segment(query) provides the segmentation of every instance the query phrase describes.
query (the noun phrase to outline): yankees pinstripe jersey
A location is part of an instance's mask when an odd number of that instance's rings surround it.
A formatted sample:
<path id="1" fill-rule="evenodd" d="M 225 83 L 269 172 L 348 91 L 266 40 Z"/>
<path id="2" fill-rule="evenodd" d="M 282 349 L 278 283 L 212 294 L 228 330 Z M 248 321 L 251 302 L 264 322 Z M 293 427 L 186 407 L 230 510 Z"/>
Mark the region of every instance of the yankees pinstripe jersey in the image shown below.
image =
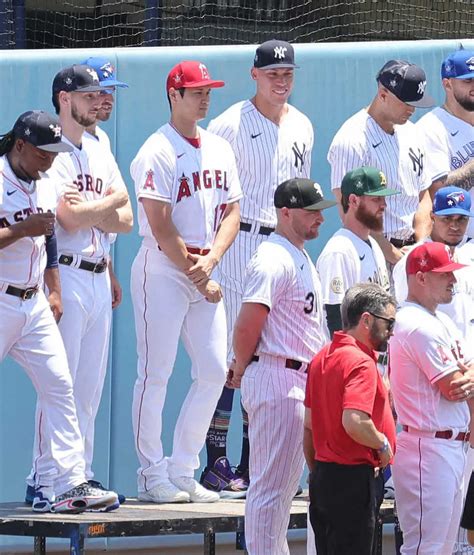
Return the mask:
<path id="1" fill-rule="evenodd" d="M 309 363 L 318 349 L 322 347 L 328 338 L 322 314 L 321 293 L 319 279 L 315 268 L 306 251 L 299 249 L 282 236 L 275 233 L 258 247 L 247 268 L 242 303 L 250 302 L 264 304 L 270 309 L 257 350 L 257 354 L 265 354 L 297 360 Z"/>
<path id="2" fill-rule="evenodd" d="M 341 304 L 347 289 L 359 282 L 368 282 L 377 283 L 389 292 L 390 286 L 385 259 L 379 246 L 375 240 L 369 236 L 368 243 L 348 229 L 340 228 L 328 241 L 318 259 L 316 265 L 321 282 L 323 304 Z"/>
<path id="3" fill-rule="evenodd" d="M 276 227 L 276 214 L 273 202 L 275 189 L 282 182 L 293 177 L 309 177 L 311 160 L 311 153 L 314 139 L 312 125 L 308 118 L 294 107 L 289 105 L 287 114 L 279 126 L 274 123 L 261 114 L 249 99 L 235 104 L 209 123 L 208 130 L 226 139 L 232 146 L 236 159 L 241 186 L 244 196 L 240 204 L 242 221 L 251 222 L 255 221 L 264 226 Z"/>
<path id="4" fill-rule="evenodd" d="M 104 198 L 110 189 L 117 190 L 126 187 L 116 162 L 110 150 L 88 134 L 84 134 L 81 148 L 77 147 L 64 136 L 63 140 L 74 147 L 73 153 L 59 153 L 48 173 L 55 182 L 58 200 L 68 185 L 74 184 L 85 200 L 89 201 Z M 109 254 L 111 238 L 116 235 L 105 232 L 96 227 L 84 228 L 72 233 L 68 232 L 57 222 L 56 229 L 58 253 L 77 254 L 86 257 L 97 259 L 105 257 Z"/>
<path id="5" fill-rule="evenodd" d="M 172 204 L 172 221 L 186 245 L 199 248 L 210 248 L 228 203 L 238 202 L 242 195 L 235 165 L 235 159 L 229 144 L 220 138 L 200 128 L 201 148 L 195 148 L 167 122 L 145 141 L 132 163 L 130 170 L 135 183 L 137 198 L 148 198 Z M 142 204 L 138 203 L 139 234 L 156 243 Z"/>
<path id="6" fill-rule="evenodd" d="M 428 177 L 433 182 L 447 175 L 450 171 L 458 169 L 474 158 L 474 127 L 470 124 L 450 113 L 441 107 L 437 107 L 425 115 L 415 124 L 424 136 L 426 145 Z M 471 218 L 466 233 L 469 237 L 474 237 L 474 222 Z M 474 206 L 474 188 L 470 192 L 472 202 Z"/>
<path id="7" fill-rule="evenodd" d="M 393 135 L 385 132 L 368 113 L 366 109 L 362 109 L 346 121 L 336 134 L 329 149 L 327 158 L 331 166 L 331 189 L 340 188 L 343 177 L 350 170 L 363 166 L 371 166 L 379 169 L 385 173 L 389 187 L 398 190 L 402 194 L 386 197 L 387 207 L 384 214 L 384 233 L 388 238 L 407 239 L 413 234 L 413 218 L 419 204 L 419 195 L 432 184 L 425 168 L 425 150 L 423 138 L 418 133 L 413 123 L 408 122 L 403 125 L 396 125 Z"/>

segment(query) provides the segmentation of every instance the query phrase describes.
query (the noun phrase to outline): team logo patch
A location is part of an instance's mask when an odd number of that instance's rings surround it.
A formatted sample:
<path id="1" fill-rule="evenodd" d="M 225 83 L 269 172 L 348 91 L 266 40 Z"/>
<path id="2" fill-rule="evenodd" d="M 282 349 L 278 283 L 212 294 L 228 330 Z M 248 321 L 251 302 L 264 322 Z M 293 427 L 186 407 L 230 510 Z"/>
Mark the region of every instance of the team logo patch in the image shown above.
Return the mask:
<path id="1" fill-rule="evenodd" d="M 210 79 L 208 70 L 207 70 L 206 66 L 202 63 L 200 63 L 199 66 L 198 66 L 201 72 L 202 77 L 204 80 L 208 80 Z"/>
<path id="2" fill-rule="evenodd" d="M 337 277 L 332 279 L 331 284 L 330 286 L 332 291 L 337 294 L 342 294 L 344 291 L 343 281 L 342 278 Z"/>
<path id="3" fill-rule="evenodd" d="M 423 95 L 425 91 L 426 85 L 426 80 L 424 81 L 419 82 L 418 86 L 417 93 Z"/>
<path id="4" fill-rule="evenodd" d="M 293 195 L 290 199 L 291 204 L 296 204 L 297 202 L 297 198 Z"/>
<path id="5" fill-rule="evenodd" d="M 97 73 L 94 69 L 90 68 L 86 68 L 86 70 L 91 76 L 93 80 L 99 82 L 99 79 Z"/>
<path id="6" fill-rule="evenodd" d="M 449 193 L 446 198 L 448 199 L 447 202 L 448 206 L 453 206 L 458 204 L 464 202 L 465 198 L 465 196 L 463 192 L 459 192 L 455 192 Z"/>
<path id="7" fill-rule="evenodd" d="M 58 125 L 49 124 L 49 129 L 54 133 L 54 137 L 57 138 L 57 137 L 61 137 L 61 127 Z"/>
<path id="8" fill-rule="evenodd" d="M 474 56 L 473 56 L 466 61 L 466 65 L 468 66 L 469 70 L 474 71 Z"/>
<path id="9" fill-rule="evenodd" d="M 315 181 L 314 186 L 315 189 L 319 195 L 323 196 L 321 186 L 317 183 Z"/>
<path id="10" fill-rule="evenodd" d="M 27 127 L 24 132 L 24 135 L 28 136 L 32 133 L 31 132 L 30 128 Z"/>
<path id="11" fill-rule="evenodd" d="M 103 73 L 103 76 L 106 78 L 110 77 L 114 72 L 114 67 L 109 61 L 102 66 L 100 68 Z"/>
<path id="12" fill-rule="evenodd" d="M 278 46 L 274 48 L 274 58 L 277 59 L 284 59 L 285 57 L 285 53 L 287 50 L 287 48 L 282 46 Z"/>
<path id="13" fill-rule="evenodd" d="M 355 187 L 358 189 L 362 189 L 364 186 L 361 180 L 360 179 L 355 183 Z"/>
<path id="14" fill-rule="evenodd" d="M 72 83 L 72 79 L 69 77 L 67 77 L 64 81 L 66 85 L 71 85 Z"/>
<path id="15" fill-rule="evenodd" d="M 387 180 L 385 175 L 381 170 L 379 173 L 380 181 L 381 185 L 386 186 L 387 184 Z"/>
<path id="16" fill-rule="evenodd" d="M 155 190 L 154 177 L 154 171 L 151 169 L 146 172 L 146 178 L 145 183 L 143 187 L 144 190 L 148 189 L 153 190 Z"/>

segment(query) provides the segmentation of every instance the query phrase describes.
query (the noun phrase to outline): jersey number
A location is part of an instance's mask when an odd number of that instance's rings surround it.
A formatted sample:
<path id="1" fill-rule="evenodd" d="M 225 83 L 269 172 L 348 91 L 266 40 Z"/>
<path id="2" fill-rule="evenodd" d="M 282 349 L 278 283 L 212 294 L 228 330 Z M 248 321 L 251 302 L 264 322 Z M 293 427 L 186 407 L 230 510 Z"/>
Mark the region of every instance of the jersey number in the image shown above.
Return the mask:
<path id="1" fill-rule="evenodd" d="M 315 294 L 311 292 L 306 295 L 305 300 L 306 300 L 306 304 L 304 308 L 304 312 L 307 314 L 311 314 L 313 311 L 315 307 L 314 303 L 315 299 Z"/>
<path id="2" fill-rule="evenodd" d="M 227 208 L 227 204 L 221 204 L 216 207 L 215 210 L 214 227 L 214 231 L 218 231 L 217 230 L 219 226 L 222 221 L 226 208 Z"/>

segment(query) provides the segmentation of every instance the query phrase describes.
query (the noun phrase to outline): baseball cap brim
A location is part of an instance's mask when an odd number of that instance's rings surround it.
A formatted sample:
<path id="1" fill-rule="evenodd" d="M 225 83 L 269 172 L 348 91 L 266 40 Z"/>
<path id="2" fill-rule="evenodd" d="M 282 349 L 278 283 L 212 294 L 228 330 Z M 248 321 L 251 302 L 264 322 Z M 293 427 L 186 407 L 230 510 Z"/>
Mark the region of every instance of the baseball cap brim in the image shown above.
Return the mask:
<path id="1" fill-rule="evenodd" d="M 182 89 L 183 88 L 202 88 L 206 87 L 213 88 L 219 88 L 225 86 L 225 82 L 224 81 L 216 80 L 203 80 L 201 81 L 194 82 L 191 84 L 187 85 L 183 85 Z"/>
<path id="2" fill-rule="evenodd" d="M 376 191 L 368 192 L 364 192 L 363 195 L 368 196 L 389 196 L 401 194 L 399 193 L 401 192 L 393 189 L 385 188 Z"/>
<path id="3" fill-rule="evenodd" d="M 422 98 L 416 101 L 404 101 L 406 105 L 407 104 L 414 107 L 423 108 L 430 108 L 434 106 L 435 106 L 436 102 L 431 96 L 425 94 Z"/>
<path id="4" fill-rule="evenodd" d="M 337 205 L 337 201 L 326 200 L 322 200 L 314 204 L 307 206 L 306 206 L 302 209 L 306 210 L 321 210 L 329 208 Z"/>
<path id="5" fill-rule="evenodd" d="M 451 215 L 462 215 L 470 217 L 474 217 L 474 213 L 470 212 L 467 210 L 461 208 L 457 208 L 453 207 L 454 208 L 449 208 L 436 211 L 433 211 L 433 215 L 434 214 L 438 216 Z"/>
<path id="6" fill-rule="evenodd" d="M 474 72 L 470 72 L 470 73 L 465 74 L 461 76 L 455 77 L 453 78 L 457 79 L 461 79 L 465 80 L 466 79 L 470 79 L 474 78 Z"/>
<path id="7" fill-rule="evenodd" d="M 452 272 L 467 267 L 467 265 L 454 262 L 452 262 L 452 263 L 444 265 L 444 266 L 431 270 L 432 272 L 437 273 Z"/>
<path id="8" fill-rule="evenodd" d="M 260 67 L 255 66 L 257 70 L 258 69 L 265 70 L 282 68 L 281 69 L 289 68 L 292 69 L 298 69 L 301 67 L 295 64 L 285 63 L 277 63 L 275 64 L 271 64 L 266 66 Z"/>
<path id="9" fill-rule="evenodd" d="M 127 88 L 130 86 L 129 85 L 123 82 L 121 82 L 115 79 L 106 79 L 101 81 L 100 82 L 101 86 L 104 87 L 118 87 Z"/>
<path id="10" fill-rule="evenodd" d="M 89 85 L 87 86 L 79 87 L 76 89 L 69 92 L 95 92 L 102 91 L 106 88 L 100 85 Z"/>
<path id="11" fill-rule="evenodd" d="M 61 142 L 37 146 L 40 150 L 43 150 L 49 152 L 53 152 L 57 153 L 64 152 L 71 152 L 74 150 L 72 146 L 66 143 L 61 141 Z"/>

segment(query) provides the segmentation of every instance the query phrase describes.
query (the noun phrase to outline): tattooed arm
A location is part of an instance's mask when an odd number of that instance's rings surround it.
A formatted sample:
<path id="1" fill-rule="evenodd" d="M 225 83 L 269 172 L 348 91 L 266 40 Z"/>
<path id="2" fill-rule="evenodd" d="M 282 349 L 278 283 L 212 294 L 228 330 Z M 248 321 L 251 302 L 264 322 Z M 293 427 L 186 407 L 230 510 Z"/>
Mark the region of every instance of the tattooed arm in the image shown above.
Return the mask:
<path id="1" fill-rule="evenodd" d="M 438 189 L 444 186 L 450 186 L 452 185 L 457 186 L 469 192 L 474 186 L 474 159 L 472 159 L 463 166 L 450 172 L 445 176 L 433 182 L 430 188 L 430 193 L 433 198 Z"/>

